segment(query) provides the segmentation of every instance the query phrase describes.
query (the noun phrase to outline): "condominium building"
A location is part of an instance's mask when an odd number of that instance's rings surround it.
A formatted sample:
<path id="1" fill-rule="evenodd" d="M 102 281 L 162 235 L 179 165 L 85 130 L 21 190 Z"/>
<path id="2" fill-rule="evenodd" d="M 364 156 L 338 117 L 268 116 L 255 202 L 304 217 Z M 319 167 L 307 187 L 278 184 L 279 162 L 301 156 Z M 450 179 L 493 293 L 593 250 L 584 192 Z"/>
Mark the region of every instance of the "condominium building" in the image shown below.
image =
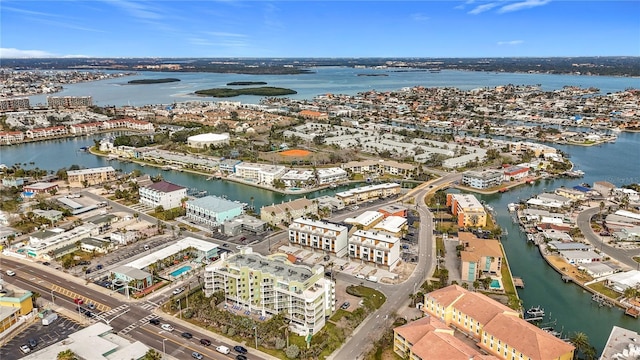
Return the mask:
<path id="1" fill-rule="evenodd" d="M 341 225 L 319 220 L 314 220 L 303 218 L 297 218 L 288 226 L 289 236 L 289 242 L 295 244 L 333 254 L 338 257 L 342 257 L 347 253 L 348 227 Z"/>
<path id="2" fill-rule="evenodd" d="M 352 189 L 343 192 L 339 192 L 334 195 L 346 205 L 353 204 L 371 199 L 385 198 L 389 196 L 397 195 L 401 193 L 401 189 L 400 184 L 394 183 L 384 183 L 380 184 L 370 185 Z"/>
<path id="3" fill-rule="evenodd" d="M 327 318 L 335 311 L 335 283 L 324 276 L 324 267 L 318 266 L 310 267 L 291 263 L 285 253 L 265 256 L 252 252 L 251 248 L 245 248 L 239 253 L 228 256 L 224 252 L 219 260 L 205 268 L 204 293 L 208 297 L 219 291 L 224 292 L 225 299 L 229 307 L 238 307 L 257 316 L 272 316 L 283 313 L 290 322 L 289 329 L 300 335 L 305 336 L 318 333 L 323 327 Z"/>
<path id="4" fill-rule="evenodd" d="M 508 166 L 503 169 L 504 177 L 504 181 L 514 181 L 522 179 L 528 176 L 529 176 L 530 170 L 528 167 L 517 166 L 513 165 L 515 166 Z"/>
<path id="5" fill-rule="evenodd" d="M 56 255 L 60 256 L 64 254 L 61 250 L 67 247 L 77 248 L 77 242 L 89 237 L 99 236 L 99 226 L 90 223 L 86 223 L 67 231 L 47 231 L 37 232 L 30 235 L 28 245 L 24 246 L 26 256 L 32 258 L 48 260 L 53 259 Z"/>
<path id="6" fill-rule="evenodd" d="M 494 239 L 480 239 L 470 232 L 458 232 L 460 244 L 464 249 L 460 251 L 461 265 L 461 273 L 463 281 L 473 282 L 482 277 L 489 276 L 493 278 L 497 277 L 501 277 L 501 273 L 503 253 L 501 245 L 499 241 Z"/>
<path id="7" fill-rule="evenodd" d="M 26 137 L 32 139 L 47 138 L 49 137 L 64 136 L 68 134 L 68 129 L 64 126 L 53 126 L 53 127 L 30 129 L 26 131 Z"/>
<path id="8" fill-rule="evenodd" d="M 75 186 L 80 187 L 97 185 L 116 180 L 116 172 L 114 168 L 110 166 L 106 167 L 92 168 L 87 169 L 73 170 L 67 171 L 67 180 L 70 186 Z"/>
<path id="9" fill-rule="evenodd" d="M 22 142 L 24 140 L 25 136 L 21 131 L 3 131 L 5 132 L 0 132 L 0 144 L 10 144 Z"/>
<path id="10" fill-rule="evenodd" d="M 398 265 L 400 257 L 400 238 L 391 235 L 373 231 L 357 230 L 353 234 L 348 241 L 348 255 L 351 259 L 364 261 L 392 270 Z"/>
<path id="11" fill-rule="evenodd" d="M 496 187 L 502 184 L 504 173 L 500 171 L 496 170 L 486 170 L 482 171 L 465 171 L 462 175 L 462 184 L 466 186 L 478 189 L 486 189 Z"/>
<path id="12" fill-rule="evenodd" d="M 304 198 L 301 198 L 287 202 L 284 202 L 280 204 L 273 204 L 270 206 L 265 206 L 260 209 L 260 219 L 269 223 L 275 225 L 285 222 L 290 223 L 297 218 L 304 217 L 307 215 L 317 215 L 318 211 L 318 206 L 317 202 Z"/>
<path id="13" fill-rule="evenodd" d="M 342 169 L 348 170 L 353 173 L 364 174 L 387 174 L 399 176 L 407 176 L 415 170 L 416 166 L 391 160 L 365 160 L 363 161 L 352 161 L 342 165 Z"/>
<path id="14" fill-rule="evenodd" d="M 29 98 L 23 98 L 0 99 L 0 111 L 13 111 L 26 109 L 30 109 Z"/>
<path id="15" fill-rule="evenodd" d="M 324 185 L 328 184 L 337 183 L 348 180 L 348 173 L 344 170 L 337 167 L 331 168 L 322 168 L 316 170 L 317 174 L 318 185 Z"/>
<path id="16" fill-rule="evenodd" d="M 161 206 L 165 209 L 170 209 L 182 206 L 182 199 L 187 198 L 187 188 L 161 180 L 160 182 L 154 183 L 148 186 L 140 187 L 139 189 L 140 203 L 154 208 Z"/>
<path id="17" fill-rule="evenodd" d="M 213 196 L 206 196 L 204 197 L 190 200 L 185 203 L 186 209 L 186 215 L 187 219 L 203 224 L 210 227 L 217 227 L 223 222 L 243 214 L 244 212 L 244 204 L 219 197 Z"/>
<path id="18" fill-rule="evenodd" d="M 257 184 L 272 185 L 274 180 L 278 179 L 286 172 L 286 167 L 281 165 L 275 165 L 252 163 L 243 162 L 235 166 L 235 175 L 245 180 L 251 181 Z"/>
<path id="19" fill-rule="evenodd" d="M 437 318 L 445 324 L 458 330 L 475 340 L 479 349 L 499 359 L 512 360 L 569 360 L 573 359 L 575 347 L 530 323 L 520 318 L 520 313 L 496 301 L 481 293 L 469 291 L 457 285 L 452 285 L 447 287 L 433 291 L 425 295 L 423 311 L 428 315 Z M 421 359 L 427 359 L 423 357 L 415 357 Z"/>
<path id="20" fill-rule="evenodd" d="M 91 96 L 66 96 L 62 97 L 56 96 L 47 96 L 47 103 L 50 108 L 66 108 L 87 107 L 93 105 Z"/>
<path id="21" fill-rule="evenodd" d="M 486 226 L 487 214 L 483 206 L 475 196 L 468 194 L 451 194 L 447 194 L 447 201 L 446 205 L 450 207 L 452 214 L 457 217 L 457 225 L 461 227 L 471 226 L 474 227 L 482 227 Z"/>

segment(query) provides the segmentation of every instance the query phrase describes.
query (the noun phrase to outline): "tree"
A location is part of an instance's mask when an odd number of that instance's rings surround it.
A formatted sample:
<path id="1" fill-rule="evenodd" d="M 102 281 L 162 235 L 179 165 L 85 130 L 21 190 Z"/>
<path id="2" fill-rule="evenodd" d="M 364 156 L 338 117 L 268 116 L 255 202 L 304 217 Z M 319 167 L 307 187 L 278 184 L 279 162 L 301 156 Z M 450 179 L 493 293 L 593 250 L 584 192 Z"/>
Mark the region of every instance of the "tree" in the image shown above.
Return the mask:
<path id="1" fill-rule="evenodd" d="M 56 359 L 59 360 L 77 360 L 78 358 L 76 354 L 72 351 L 69 349 L 68 349 L 58 353 Z"/>
<path id="2" fill-rule="evenodd" d="M 577 359 L 579 358 L 579 354 L 582 353 L 585 359 L 595 359 L 595 349 L 590 345 L 588 337 L 585 333 L 581 332 L 575 332 L 570 338 L 570 342 L 575 346 L 576 350 L 574 353 L 574 358 Z"/>
<path id="3" fill-rule="evenodd" d="M 154 349 L 149 349 L 142 358 L 142 360 L 161 360 L 162 358 L 162 354 L 158 352 Z"/>

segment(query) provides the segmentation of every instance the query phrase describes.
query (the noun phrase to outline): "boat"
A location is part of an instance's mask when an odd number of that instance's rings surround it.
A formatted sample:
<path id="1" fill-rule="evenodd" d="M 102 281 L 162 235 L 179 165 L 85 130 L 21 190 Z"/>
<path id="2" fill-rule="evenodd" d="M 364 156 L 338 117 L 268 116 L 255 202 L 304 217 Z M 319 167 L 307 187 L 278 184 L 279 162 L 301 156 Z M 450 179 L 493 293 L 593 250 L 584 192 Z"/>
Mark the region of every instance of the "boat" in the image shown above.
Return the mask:
<path id="1" fill-rule="evenodd" d="M 337 184 L 333 183 L 331 183 L 330 186 L 331 189 L 335 189 L 337 186 Z"/>
<path id="2" fill-rule="evenodd" d="M 526 312 L 526 316 L 527 315 L 530 317 L 537 318 L 541 318 L 545 316 L 545 312 L 543 308 L 539 306 L 529 308 Z"/>

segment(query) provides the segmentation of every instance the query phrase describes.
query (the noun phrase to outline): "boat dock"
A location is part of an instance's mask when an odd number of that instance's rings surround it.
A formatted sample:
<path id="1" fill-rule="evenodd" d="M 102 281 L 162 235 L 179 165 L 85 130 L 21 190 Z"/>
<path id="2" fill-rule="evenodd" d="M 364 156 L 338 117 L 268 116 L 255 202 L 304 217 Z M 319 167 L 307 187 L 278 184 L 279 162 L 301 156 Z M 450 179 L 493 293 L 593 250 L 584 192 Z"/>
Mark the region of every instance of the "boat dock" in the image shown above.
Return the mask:
<path id="1" fill-rule="evenodd" d="M 524 281 L 519 277 L 513 277 L 513 282 L 515 287 L 518 288 L 524 288 L 525 286 Z"/>

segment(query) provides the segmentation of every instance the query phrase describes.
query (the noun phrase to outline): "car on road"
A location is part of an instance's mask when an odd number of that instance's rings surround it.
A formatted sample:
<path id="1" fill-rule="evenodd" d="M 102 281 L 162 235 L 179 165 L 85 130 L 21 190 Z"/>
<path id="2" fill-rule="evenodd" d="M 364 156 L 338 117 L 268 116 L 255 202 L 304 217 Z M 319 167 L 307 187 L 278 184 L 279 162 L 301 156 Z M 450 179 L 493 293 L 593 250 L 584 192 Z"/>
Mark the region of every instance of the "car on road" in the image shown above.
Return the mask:
<path id="1" fill-rule="evenodd" d="M 175 295 L 177 295 L 181 293 L 185 290 L 184 287 L 180 287 L 182 288 L 177 288 L 173 290 L 172 294 Z"/>
<path id="2" fill-rule="evenodd" d="M 20 346 L 20 350 L 25 354 L 29 353 L 31 350 L 29 346 L 25 344 Z"/>
<path id="3" fill-rule="evenodd" d="M 102 264 L 98 264 L 96 267 L 96 270 L 100 270 L 103 269 L 103 265 Z"/>
<path id="4" fill-rule="evenodd" d="M 192 351 L 192 357 L 199 360 L 203 359 L 203 355 L 199 353 L 194 351 L 193 353 Z"/>
<path id="5" fill-rule="evenodd" d="M 96 308 L 96 304 L 92 302 L 88 303 L 87 307 L 92 310 L 94 310 Z"/>
<path id="6" fill-rule="evenodd" d="M 223 354 L 228 354 L 230 353 L 230 349 L 228 347 L 221 345 L 216 347 L 216 351 L 217 351 Z"/>
<path id="7" fill-rule="evenodd" d="M 356 275 L 355 277 L 359 279 L 365 279 L 365 276 L 361 274 L 356 274 Z"/>
<path id="8" fill-rule="evenodd" d="M 246 236 L 245 238 L 244 236 L 240 238 L 240 241 L 242 241 L 246 240 Z"/>
<path id="9" fill-rule="evenodd" d="M 172 331 L 174 330 L 173 326 L 172 326 L 169 324 L 166 323 L 161 325 L 161 328 L 166 331 Z"/>
<path id="10" fill-rule="evenodd" d="M 155 325 L 160 325 L 161 322 L 159 318 L 154 318 L 149 320 L 149 323 Z"/>
<path id="11" fill-rule="evenodd" d="M 11 270 L 7 270 L 6 273 L 8 276 L 15 276 L 16 274 L 15 272 Z"/>
<path id="12" fill-rule="evenodd" d="M 248 359 L 247 356 L 243 355 L 244 354 L 240 354 L 236 356 L 235 359 L 238 360 L 246 360 Z"/>
<path id="13" fill-rule="evenodd" d="M 349 308 L 350 304 L 348 301 L 346 301 L 341 305 L 341 309 L 345 309 L 345 310 Z"/>
<path id="14" fill-rule="evenodd" d="M 245 354 L 249 351 L 247 349 L 242 346 L 238 345 L 236 345 L 235 347 L 234 345 L 234 350 L 240 354 Z"/>
<path id="15" fill-rule="evenodd" d="M 46 266 L 49 266 L 50 264 L 50 262 L 43 262 L 42 264 Z"/>
<path id="16" fill-rule="evenodd" d="M 82 305 L 84 302 L 82 298 L 75 298 L 74 301 L 74 303 L 78 305 Z"/>
<path id="17" fill-rule="evenodd" d="M 228 243 L 224 243 L 223 246 L 224 247 L 229 247 L 229 244 Z"/>
<path id="18" fill-rule="evenodd" d="M 211 345 L 211 341 L 207 339 L 203 338 L 200 341 L 200 343 L 204 346 L 209 346 Z"/>
<path id="19" fill-rule="evenodd" d="M 191 333 L 187 332 L 183 332 L 181 335 L 182 337 L 186 339 L 190 339 L 194 337 L 193 336 Z"/>

